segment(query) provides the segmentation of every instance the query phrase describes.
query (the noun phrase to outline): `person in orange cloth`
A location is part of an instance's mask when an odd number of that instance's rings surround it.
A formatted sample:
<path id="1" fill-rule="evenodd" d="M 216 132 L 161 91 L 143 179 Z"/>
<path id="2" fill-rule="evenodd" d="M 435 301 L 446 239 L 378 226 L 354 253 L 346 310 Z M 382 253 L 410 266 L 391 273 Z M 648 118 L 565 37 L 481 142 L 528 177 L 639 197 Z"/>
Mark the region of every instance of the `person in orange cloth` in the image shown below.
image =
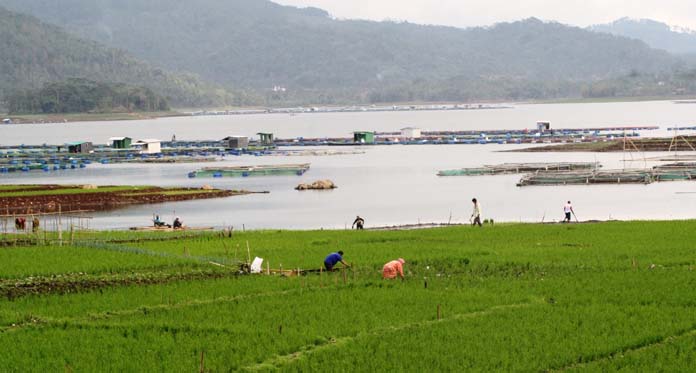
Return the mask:
<path id="1" fill-rule="evenodd" d="M 383 270 L 383 279 L 394 279 L 399 275 L 403 281 L 404 278 L 403 269 L 403 264 L 405 263 L 404 259 L 400 258 L 396 260 L 391 261 L 384 265 Z"/>

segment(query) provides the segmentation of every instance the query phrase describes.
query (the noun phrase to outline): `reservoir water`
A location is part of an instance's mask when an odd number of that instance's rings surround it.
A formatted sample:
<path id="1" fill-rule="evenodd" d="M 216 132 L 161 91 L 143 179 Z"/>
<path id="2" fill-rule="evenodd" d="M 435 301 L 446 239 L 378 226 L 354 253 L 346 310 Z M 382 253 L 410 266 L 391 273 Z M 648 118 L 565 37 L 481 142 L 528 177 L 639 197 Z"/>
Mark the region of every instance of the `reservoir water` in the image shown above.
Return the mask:
<path id="1" fill-rule="evenodd" d="M 303 229 L 349 227 L 356 215 L 364 216 L 368 226 L 440 222 L 468 222 L 473 196 L 481 201 L 484 217 L 499 221 L 557 221 L 563 218 L 563 203 L 571 199 L 579 219 L 688 219 L 696 217 L 696 182 L 669 182 L 646 185 L 604 185 L 537 187 L 516 187 L 521 175 L 443 178 L 436 176 L 438 170 L 512 162 L 598 161 L 606 168 L 641 168 L 657 164 L 643 160 L 661 155 L 654 153 L 522 153 L 506 152 L 526 145 L 403 145 L 360 147 L 361 154 L 296 157 L 228 157 L 216 164 L 224 166 L 293 163 L 311 163 L 311 170 L 302 176 L 188 179 L 188 172 L 209 164 L 136 164 L 90 165 L 88 169 L 45 173 L 21 173 L 0 175 L 1 184 L 44 183 L 120 185 L 200 186 L 206 184 L 221 188 L 267 191 L 271 193 L 228 198 L 132 207 L 93 215 L 91 227 L 117 229 L 148 225 L 154 212 L 169 220 L 178 215 L 190 226 L 244 226 L 248 229 L 286 228 Z M 122 122 L 94 122 L 51 124 L 0 125 L 0 145 L 55 143 L 79 140 L 105 143 L 110 136 L 170 139 L 174 133 L 179 140 L 219 139 L 231 135 L 253 135 L 259 132 L 273 132 L 280 138 L 348 136 L 354 130 L 398 131 L 401 127 L 412 126 L 429 130 L 514 129 L 533 128 L 537 120 L 549 120 L 554 128 L 658 125 L 661 130 L 645 132 L 644 136 L 671 136 L 668 127 L 696 125 L 696 105 L 663 102 L 588 104 L 516 105 L 511 109 L 456 111 L 344 113 L 284 115 L 279 114 L 204 117 L 184 117 Z M 340 188 L 330 191 L 294 191 L 297 183 L 331 178 Z"/>

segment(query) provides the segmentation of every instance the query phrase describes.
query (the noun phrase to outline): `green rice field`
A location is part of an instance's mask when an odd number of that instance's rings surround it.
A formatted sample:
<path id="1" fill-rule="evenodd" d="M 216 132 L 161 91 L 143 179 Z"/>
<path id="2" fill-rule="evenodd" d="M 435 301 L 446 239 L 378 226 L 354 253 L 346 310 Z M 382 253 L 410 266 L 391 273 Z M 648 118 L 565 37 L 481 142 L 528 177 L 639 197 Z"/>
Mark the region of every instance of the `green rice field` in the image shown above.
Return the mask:
<path id="1" fill-rule="evenodd" d="M 0 245 L 0 372 L 82 372 L 105 371 L 181 372 L 276 371 L 398 371 L 419 372 L 460 371 L 579 372 L 691 372 L 696 366 L 696 221 L 620 222 L 588 224 L 523 224 L 487 225 L 482 229 L 465 226 L 409 231 L 279 231 L 174 233 L 160 232 L 79 232 L 72 243 L 60 245 L 54 235 L 36 234 L 35 245 L 20 247 Z M 239 264 L 255 257 L 265 258 L 264 270 L 318 270 L 326 255 L 340 249 L 352 267 L 332 273 L 311 272 L 298 276 L 240 274 Z M 404 281 L 380 279 L 383 263 L 401 257 L 406 260 Z M 0 236 L 0 241 L 11 242 L 16 236 Z"/>

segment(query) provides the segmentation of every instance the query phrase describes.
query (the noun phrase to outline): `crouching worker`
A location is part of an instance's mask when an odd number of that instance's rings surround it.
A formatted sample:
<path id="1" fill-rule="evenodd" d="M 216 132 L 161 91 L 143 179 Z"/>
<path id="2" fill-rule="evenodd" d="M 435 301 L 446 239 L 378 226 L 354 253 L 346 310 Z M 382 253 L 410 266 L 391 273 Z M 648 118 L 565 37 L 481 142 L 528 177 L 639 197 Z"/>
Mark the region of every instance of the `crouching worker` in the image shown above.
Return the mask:
<path id="1" fill-rule="evenodd" d="M 383 279 L 394 279 L 399 275 L 403 281 L 404 278 L 403 269 L 403 264 L 405 264 L 404 259 L 400 258 L 396 260 L 391 261 L 384 265 L 383 270 Z"/>
<path id="2" fill-rule="evenodd" d="M 334 268 L 339 262 L 341 263 L 346 267 L 350 267 L 348 264 L 343 261 L 343 257 L 344 253 L 341 251 L 337 251 L 339 252 L 329 254 L 325 259 L 324 262 L 324 266 L 326 270 L 330 272 L 334 270 Z"/>

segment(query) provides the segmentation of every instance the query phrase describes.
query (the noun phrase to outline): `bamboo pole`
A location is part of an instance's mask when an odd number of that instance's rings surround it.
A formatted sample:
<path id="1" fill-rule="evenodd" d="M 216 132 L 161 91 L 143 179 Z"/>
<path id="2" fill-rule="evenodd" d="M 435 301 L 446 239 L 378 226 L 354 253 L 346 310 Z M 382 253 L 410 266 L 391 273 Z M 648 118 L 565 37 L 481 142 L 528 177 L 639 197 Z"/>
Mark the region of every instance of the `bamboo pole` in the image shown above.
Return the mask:
<path id="1" fill-rule="evenodd" d="M 251 264 L 251 260 L 250 247 L 249 242 L 247 239 L 246 243 L 248 255 L 248 260 L 247 264 L 249 265 Z"/>
<path id="2" fill-rule="evenodd" d="M 204 355 L 204 351 L 201 351 L 200 356 L 200 373 L 204 373 L 205 372 Z"/>

